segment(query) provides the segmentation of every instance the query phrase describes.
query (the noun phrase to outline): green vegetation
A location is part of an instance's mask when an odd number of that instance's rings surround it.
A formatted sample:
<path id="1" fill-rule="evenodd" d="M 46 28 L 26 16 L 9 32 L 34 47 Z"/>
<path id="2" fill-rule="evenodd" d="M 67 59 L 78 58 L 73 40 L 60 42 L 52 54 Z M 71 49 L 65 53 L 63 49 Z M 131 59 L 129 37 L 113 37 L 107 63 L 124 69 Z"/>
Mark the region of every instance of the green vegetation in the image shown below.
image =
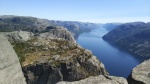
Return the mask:
<path id="1" fill-rule="evenodd" d="M 12 42 L 12 45 L 15 47 L 13 47 L 17 54 L 19 58 L 21 65 L 25 60 L 25 58 L 26 54 L 31 53 L 38 51 L 41 51 L 43 47 L 44 46 L 35 46 L 30 43 L 36 41 L 37 38 L 32 38 L 34 39 L 27 41 L 29 42 L 24 42 L 16 41 Z"/>
<path id="2" fill-rule="evenodd" d="M 44 39 L 32 38 L 32 39 L 25 42 L 16 41 L 12 42 L 11 42 L 14 47 L 13 47 L 17 54 L 19 58 L 21 64 L 23 65 L 23 63 L 27 61 L 28 62 L 36 62 L 36 60 L 38 60 L 40 58 L 46 57 L 50 60 L 53 60 L 51 59 L 53 55 L 60 55 L 61 57 L 62 58 L 68 56 L 70 56 L 71 54 L 79 54 L 82 52 L 78 53 L 75 53 L 77 52 L 73 50 L 78 49 L 78 47 L 77 46 L 72 44 L 70 41 L 61 39 L 60 40 L 58 39 L 54 39 L 50 40 Z M 53 64 L 58 65 L 60 64 L 56 61 L 54 61 L 55 63 Z M 74 56 L 76 57 L 78 55 Z"/>

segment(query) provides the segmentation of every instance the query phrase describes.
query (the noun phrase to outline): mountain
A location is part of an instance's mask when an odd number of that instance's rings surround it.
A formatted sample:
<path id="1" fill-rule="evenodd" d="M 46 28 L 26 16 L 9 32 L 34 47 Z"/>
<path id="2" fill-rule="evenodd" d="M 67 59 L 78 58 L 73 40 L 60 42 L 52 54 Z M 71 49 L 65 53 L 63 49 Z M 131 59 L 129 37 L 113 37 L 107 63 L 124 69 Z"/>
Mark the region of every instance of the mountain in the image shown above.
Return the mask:
<path id="1" fill-rule="evenodd" d="M 127 83 L 126 79 L 122 78 L 109 76 L 109 75 L 105 68 L 104 64 L 93 55 L 91 51 L 88 50 L 83 48 L 75 42 L 74 38 L 71 33 L 76 32 L 81 32 L 81 30 L 85 31 L 84 29 L 88 29 L 92 28 L 93 24 L 88 23 L 72 22 L 63 22 L 64 26 L 60 25 L 57 25 L 48 20 L 31 17 L 9 16 L 1 16 L 0 19 L 0 29 L 1 33 L 10 41 L 5 42 L 5 44 L 2 43 L 2 50 L 4 55 L 1 56 L 6 57 L 7 53 L 3 48 L 5 48 L 6 47 L 9 49 L 6 45 L 10 45 L 12 49 L 8 53 L 14 53 L 14 49 L 16 53 L 18 57 L 17 59 L 16 55 L 12 54 L 11 59 L 9 58 L 11 60 L 16 62 L 16 64 L 13 68 L 10 69 L 10 73 L 7 74 L 7 72 L 2 73 L 4 76 L 7 75 L 11 78 L 8 78 L 8 80 L 13 79 L 13 76 L 15 76 L 14 79 L 15 83 L 22 84 L 21 82 L 25 83 L 24 78 L 22 74 L 19 73 L 23 72 L 24 75 L 26 80 L 26 84 L 55 84 L 58 82 L 62 81 L 66 81 L 70 82 L 83 80 L 92 76 L 93 80 L 97 80 L 97 78 L 99 82 L 111 82 L 115 84 L 122 83 L 122 82 L 126 84 Z M 7 77 L 2 79 L 2 84 L 6 81 L 7 81 Z M 16 77 L 19 76 L 21 80 L 15 80 Z M 9 61 L 4 61 L 7 63 L 12 63 L 13 65 L 13 62 Z M 12 76 L 9 76 L 12 72 L 16 74 Z M 0 66 L 4 66 L 1 62 Z M 5 60 L 9 60 L 6 58 L 2 59 Z M 21 67 L 20 66 L 18 63 L 20 61 Z M 102 79 L 102 80 L 98 78 L 99 77 L 103 78 Z M 4 40 L 0 38 L 0 41 Z M 67 28 L 63 27 L 65 26 L 69 28 Z M 68 31 L 69 29 L 70 27 L 70 32 Z M 21 71 L 20 67 L 21 69 L 22 66 L 22 71 Z M 64 24 L 67 23 L 68 25 Z M 14 67 L 17 66 L 19 67 Z M 18 70 L 17 72 L 15 71 Z M 21 75 L 16 75 L 19 74 Z"/>
<path id="2" fill-rule="evenodd" d="M 62 38 L 48 38 L 41 36 L 37 36 L 26 31 L 18 31 L 13 32 L 3 32 L 3 34 L 5 34 L 11 43 L 19 58 L 22 68 L 23 72 L 27 82 L 27 84 L 48 84 L 56 84 L 56 82 L 63 81 L 75 81 L 80 80 L 86 78 L 90 76 L 104 75 L 108 75 L 107 71 L 105 69 L 104 64 L 97 59 L 92 53 L 91 51 L 84 49 L 74 42 L 73 42 L 70 40 L 66 40 Z M 27 36 L 27 39 L 20 39 L 22 38 L 26 38 Z M 18 37 L 21 37 L 19 40 Z"/>
<path id="3" fill-rule="evenodd" d="M 74 37 L 75 35 L 75 38 L 79 36 L 79 34 L 86 32 L 90 32 L 92 30 L 96 28 L 99 28 L 102 24 L 91 23 L 85 22 L 87 23 L 83 22 L 71 21 L 60 21 L 50 20 L 50 24 L 51 23 L 55 25 L 63 26 L 69 30 L 72 34 Z"/>
<path id="4" fill-rule="evenodd" d="M 5 16 L 0 16 L 0 31 L 4 32 L 8 32 L 21 30 L 26 31 L 37 33 L 43 31 L 49 26 L 51 26 L 54 24 L 50 24 L 48 20 L 44 19 L 42 19 L 31 17 L 18 16 L 14 16 L 4 15 Z"/>
<path id="5" fill-rule="evenodd" d="M 113 30 L 117 28 L 117 26 L 121 25 L 123 23 L 107 23 L 102 26 L 109 31 Z"/>
<path id="6" fill-rule="evenodd" d="M 149 47 L 150 43 L 150 23 L 138 22 L 135 22 L 131 23 L 127 23 L 117 26 L 117 28 L 111 31 L 105 35 L 104 34 L 103 39 L 110 43 L 118 45 L 123 48 L 127 50 L 140 56 L 146 57 L 150 57 L 150 45 Z"/>
<path id="7" fill-rule="evenodd" d="M 68 29 L 75 38 L 76 38 L 80 35 L 79 34 L 86 32 L 90 32 L 93 29 L 98 28 L 100 24 L 88 23 L 79 22 L 73 21 L 57 21 L 53 20 L 41 19 L 33 17 L 16 16 L 5 15 L 1 16 L 0 17 L 0 31 L 3 32 L 19 31 L 19 30 L 31 32 L 36 33 L 40 33 L 46 31 L 47 27 L 52 26 L 63 26 L 63 27 Z"/>

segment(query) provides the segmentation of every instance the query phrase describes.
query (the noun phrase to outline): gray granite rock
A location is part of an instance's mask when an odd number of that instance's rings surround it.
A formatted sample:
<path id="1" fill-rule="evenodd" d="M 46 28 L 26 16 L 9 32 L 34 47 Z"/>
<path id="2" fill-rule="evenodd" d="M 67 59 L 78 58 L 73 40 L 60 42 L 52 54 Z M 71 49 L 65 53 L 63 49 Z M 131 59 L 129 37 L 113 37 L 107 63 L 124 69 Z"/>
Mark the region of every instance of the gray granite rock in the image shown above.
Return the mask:
<path id="1" fill-rule="evenodd" d="M 147 60 L 145 61 L 139 65 L 135 67 L 132 71 L 131 75 L 129 76 L 128 80 L 130 84 L 150 84 L 150 60 Z"/>
<path id="2" fill-rule="evenodd" d="M 19 61 L 15 52 L 13 49 L 13 47 L 11 45 L 8 41 L 6 37 L 4 37 L 1 33 L 0 36 L 0 84 L 26 84 L 24 76 L 22 72 L 22 71 Z"/>
<path id="3" fill-rule="evenodd" d="M 13 32 L 3 32 L 3 33 L 9 40 L 10 41 L 15 41 L 13 40 L 18 41 L 25 41 L 29 40 L 33 37 L 33 33 L 25 31 L 15 31 Z"/>
<path id="4" fill-rule="evenodd" d="M 65 28 L 61 26 L 56 26 L 58 27 L 48 27 L 47 31 L 49 32 L 41 33 L 40 35 L 41 37 L 51 39 L 56 39 L 57 38 L 58 39 L 59 38 L 67 40 L 74 42 L 75 42 L 75 40 L 71 33 Z"/>
<path id="5" fill-rule="evenodd" d="M 58 84 L 128 84 L 126 79 L 121 77 L 117 77 L 111 76 L 106 77 L 102 75 L 98 75 L 100 76 L 90 77 L 89 77 L 85 79 L 79 81 L 69 82 L 62 81 L 57 83 Z"/>

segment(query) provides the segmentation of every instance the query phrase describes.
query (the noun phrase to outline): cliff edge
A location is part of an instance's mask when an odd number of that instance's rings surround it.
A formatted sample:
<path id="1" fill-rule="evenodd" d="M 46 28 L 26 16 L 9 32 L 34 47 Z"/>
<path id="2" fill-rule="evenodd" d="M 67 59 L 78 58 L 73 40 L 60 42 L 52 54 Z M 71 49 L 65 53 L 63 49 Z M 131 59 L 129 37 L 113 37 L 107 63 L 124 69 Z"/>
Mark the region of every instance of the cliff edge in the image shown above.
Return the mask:
<path id="1" fill-rule="evenodd" d="M 132 71 L 132 72 L 128 78 L 129 84 L 150 84 L 150 60 L 147 60 L 145 61 L 139 65 L 135 67 Z"/>
<path id="2" fill-rule="evenodd" d="M 125 78 L 121 77 L 109 76 L 107 76 L 107 77 L 103 75 L 98 75 L 100 76 L 90 77 L 79 81 L 69 82 L 62 81 L 57 83 L 58 84 L 128 84 L 128 83 Z"/>

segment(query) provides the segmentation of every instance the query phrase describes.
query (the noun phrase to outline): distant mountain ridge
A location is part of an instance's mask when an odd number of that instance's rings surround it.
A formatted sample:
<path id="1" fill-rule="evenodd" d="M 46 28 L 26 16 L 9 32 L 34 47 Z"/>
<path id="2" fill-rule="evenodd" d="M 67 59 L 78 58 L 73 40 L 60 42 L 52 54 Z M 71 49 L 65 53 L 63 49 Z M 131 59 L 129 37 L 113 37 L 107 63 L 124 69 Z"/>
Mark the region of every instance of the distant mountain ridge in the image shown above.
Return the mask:
<path id="1" fill-rule="evenodd" d="M 71 21 L 60 21 L 50 20 L 50 24 L 51 23 L 55 25 L 63 26 L 69 30 L 70 32 L 71 30 L 71 32 L 75 37 L 75 34 L 79 34 L 85 32 L 89 32 L 94 29 L 97 28 L 99 28 L 101 24 L 91 23 L 87 22 L 83 22 Z"/>
<path id="2" fill-rule="evenodd" d="M 0 16 L 0 31 L 3 32 L 8 32 L 21 30 L 35 33 L 39 33 L 45 31 L 45 29 L 49 26 L 63 26 L 63 27 L 68 29 L 74 37 L 78 37 L 79 35 L 80 34 L 84 32 L 88 32 L 92 30 L 93 29 L 98 28 L 100 24 L 88 23 L 73 21 L 57 21 L 53 20 L 41 19 L 33 17 L 17 16 L 9 15 L 11 16 L 7 15 L 3 15 L 5 16 Z"/>
<path id="3" fill-rule="evenodd" d="M 122 24 L 124 23 L 107 23 L 102 26 L 107 30 L 110 31 L 117 28 L 117 26 L 121 25 Z"/>
<path id="4" fill-rule="evenodd" d="M 103 39 L 111 43 L 112 43 L 116 44 L 129 51 L 139 55 L 142 56 L 146 57 L 150 57 L 150 45 L 149 47 L 150 43 L 150 23 L 138 22 L 133 22 L 131 23 L 127 23 L 117 26 L 117 28 L 111 31 L 107 34 L 103 36 Z"/>

